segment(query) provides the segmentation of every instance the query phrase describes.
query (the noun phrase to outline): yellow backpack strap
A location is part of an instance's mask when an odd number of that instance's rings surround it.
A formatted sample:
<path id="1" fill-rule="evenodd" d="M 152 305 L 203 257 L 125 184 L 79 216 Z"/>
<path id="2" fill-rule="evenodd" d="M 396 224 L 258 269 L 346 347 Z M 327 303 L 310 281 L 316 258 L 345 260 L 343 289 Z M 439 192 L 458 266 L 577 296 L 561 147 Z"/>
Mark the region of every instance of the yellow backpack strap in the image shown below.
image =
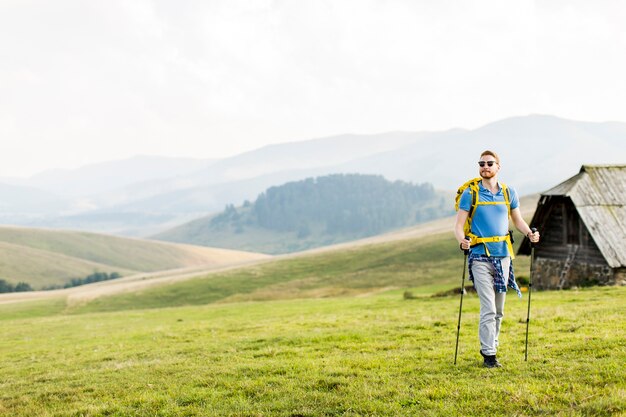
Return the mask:
<path id="1" fill-rule="evenodd" d="M 471 226 L 476 207 L 479 201 L 479 190 L 478 183 L 475 179 L 470 182 L 468 187 L 469 189 L 471 200 L 470 208 L 469 210 L 467 219 L 464 228 L 466 235 L 471 235 Z"/>
<path id="2" fill-rule="evenodd" d="M 508 212 L 509 218 L 511 213 L 510 196 L 510 191 L 508 187 L 504 183 L 500 183 L 505 201 L 506 206 L 507 205 Z"/>
<path id="3" fill-rule="evenodd" d="M 507 205 L 508 213 L 509 218 L 511 215 L 511 205 L 510 190 L 505 183 L 501 183 L 501 185 L 506 205 Z M 509 233 L 506 240 L 511 260 L 515 259 L 514 252 L 511 239 L 511 233 Z"/>
<path id="4" fill-rule="evenodd" d="M 459 209 L 460 199 L 465 190 L 474 186 L 477 191 L 478 187 L 477 185 L 480 180 L 481 182 L 481 178 L 474 178 L 472 179 L 467 181 L 462 185 L 458 188 L 457 193 L 455 200 L 455 210 L 458 211 Z M 472 191 L 470 188 L 470 192 Z"/>
<path id="5" fill-rule="evenodd" d="M 471 203 L 468 218 L 472 218 L 476 207 L 479 200 L 479 190 L 478 183 L 476 182 L 472 182 L 469 186 L 470 193 L 471 199 Z"/>

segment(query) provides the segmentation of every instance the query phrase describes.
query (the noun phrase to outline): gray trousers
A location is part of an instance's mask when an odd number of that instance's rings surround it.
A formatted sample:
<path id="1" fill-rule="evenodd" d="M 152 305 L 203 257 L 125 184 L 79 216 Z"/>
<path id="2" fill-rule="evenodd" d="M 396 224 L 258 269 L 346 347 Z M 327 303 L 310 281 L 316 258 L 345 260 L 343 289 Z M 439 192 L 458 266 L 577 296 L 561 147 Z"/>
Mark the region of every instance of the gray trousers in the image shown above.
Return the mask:
<path id="1" fill-rule="evenodd" d="M 494 287 L 494 282 L 495 270 L 493 266 L 490 262 L 484 262 L 476 261 L 472 263 L 472 272 L 474 280 L 474 286 L 477 292 L 480 302 L 479 337 L 482 352 L 486 355 L 496 355 L 501 324 L 504 314 L 504 308 L 506 293 L 496 293 Z M 510 257 L 504 257 L 501 261 L 505 282 L 508 278 L 510 263 Z"/>

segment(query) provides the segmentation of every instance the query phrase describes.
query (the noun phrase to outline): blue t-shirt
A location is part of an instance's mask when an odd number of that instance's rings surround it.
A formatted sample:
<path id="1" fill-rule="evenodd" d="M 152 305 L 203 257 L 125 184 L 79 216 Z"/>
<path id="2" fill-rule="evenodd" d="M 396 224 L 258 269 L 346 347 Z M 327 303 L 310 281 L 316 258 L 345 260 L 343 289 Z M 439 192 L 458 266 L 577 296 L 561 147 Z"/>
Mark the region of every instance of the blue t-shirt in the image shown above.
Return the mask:
<path id="1" fill-rule="evenodd" d="M 507 236 L 509 228 L 508 211 L 506 204 L 498 204 L 496 205 L 477 205 L 474 210 L 473 218 L 471 228 L 472 233 L 480 237 Z M 501 185 L 497 194 L 493 194 L 488 189 L 484 188 L 481 181 L 479 184 L 479 194 L 478 201 L 483 202 L 504 202 L 505 200 Z M 504 242 L 493 242 L 487 243 L 490 255 L 497 257 L 511 256 L 508 252 L 507 244 Z M 460 199 L 459 208 L 469 212 L 471 205 L 471 195 L 468 187 L 463 193 Z M 519 207 L 519 200 L 516 192 L 513 188 L 508 187 L 510 194 L 510 206 L 511 210 L 515 209 Z M 471 253 L 476 254 L 486 254 L 484 243 L 471 247 Z"/>

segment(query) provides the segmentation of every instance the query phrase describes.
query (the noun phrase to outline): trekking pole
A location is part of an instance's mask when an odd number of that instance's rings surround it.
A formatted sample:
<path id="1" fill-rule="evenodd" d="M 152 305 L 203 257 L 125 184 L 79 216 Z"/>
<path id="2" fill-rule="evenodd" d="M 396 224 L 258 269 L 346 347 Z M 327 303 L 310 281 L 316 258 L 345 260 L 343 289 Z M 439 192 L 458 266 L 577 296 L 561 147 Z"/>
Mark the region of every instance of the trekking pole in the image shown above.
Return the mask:
<path id="1" fill-rule="evenodd" d="M 528 337 L 530 317 L 531 294 L 532 292 L 532 280 L 534 272 L 535 243 L 530 242 L 531 248 L 531 262 L 529 283 L 528 290 L 528 303 L 526 325 L 526 329 L 525 352 L 525 361 L 527 361 L 528 355 Z M 538 230 L 535 228 L 530 228 L 533 234 Z"/>
<path id="2" fill-rule="evenodd" d="M 454 365 L 456 365 L 457 361 L 458 345 L 460 332 L 461 316 L 463 300 L 463 296 L 465 291 L 464 287 L 464 283 L 466 271 L 467 259 L 469 251 L 470 250 L 464 249 L 464 263 L 462 277 L 461 293 L 458 322 L 457 329 L 456 345 L 455 350 Z M 467 236 L 464 238 L 469 239 Z"/>

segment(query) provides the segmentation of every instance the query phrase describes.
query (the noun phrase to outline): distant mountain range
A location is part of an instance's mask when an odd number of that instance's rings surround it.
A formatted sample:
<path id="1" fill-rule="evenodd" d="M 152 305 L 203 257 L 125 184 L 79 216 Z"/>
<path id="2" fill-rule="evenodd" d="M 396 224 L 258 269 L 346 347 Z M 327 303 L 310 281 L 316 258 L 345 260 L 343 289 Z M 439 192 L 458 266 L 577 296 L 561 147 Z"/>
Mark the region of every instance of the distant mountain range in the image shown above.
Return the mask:
<path id="1" fill-rule="evenodd" d="M 396 132 L 373 135 L 344 135 L 268 146 L 229 158 L 212 160 L 153 157 L 140 157 L 86 166 L 77 170 L 44 172 L 26 180 L 0 179 L 0 223 L 85 230 L 135 236 L 148 236 L 190 220 L 221 211 L 228 204 L 240 205 L 245 200 L 252 200 L 269 187 L 303 179 L 337 173 L 354 173 L 382 175 L 388 179 L 432 184 L 436 189 L 454 191 L 461 182 L 477 174 L 476 162 L 481 151 L 489 148 L 499 153 L 502 160 L 501 179 L 517 189 L 521 195 L 540 192 L 575 174 L 582 164 L 607 163 L 624 163 L 626 159 L 626 123 L 615 122 L 593 123 L 568 120 L 551 116 L 533 115 L 504 119 L 473 130 L 456 129 L 439 132 Z"/>
<path id="2" fill-rule="evenodd" d="M 445 197 L 435 191 L 431 184 L 413 184 L 400 181 L 389 182 L 381 176 L 356 174 L 334 174 L 271 187 L 253 202 L 247 201 L 240 208 L 229 204 L 224 211 L 216 215 L 200 218 L 155 236 L 155 239 L 208 246 L 274 254 L 294 252 L 380 234 L 391 230 L 410 226 L 447 215 L 452 214 Z"/>

